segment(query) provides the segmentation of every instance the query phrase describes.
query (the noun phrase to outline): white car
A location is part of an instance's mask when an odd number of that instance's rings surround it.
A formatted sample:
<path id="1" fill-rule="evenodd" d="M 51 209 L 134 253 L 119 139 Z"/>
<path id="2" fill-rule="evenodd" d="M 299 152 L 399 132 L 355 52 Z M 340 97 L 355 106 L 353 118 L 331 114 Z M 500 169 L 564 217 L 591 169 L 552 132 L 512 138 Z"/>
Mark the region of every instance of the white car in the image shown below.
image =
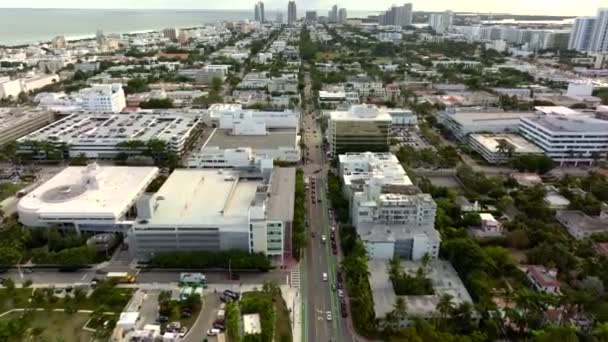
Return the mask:
<path id="1" fill-rule="evenodd" d="M 322 242 L 325 243 L 327 239 L 326 236 L 327 235 L 322 235 L 321 238 Z"/>
<path id="2" fill-rule="evenodd" d="M 328 277 L 327 273 L 322 273 L 322 277 L 323 281 L 328 281 Z"/>
<path id="3" fill-rule="evenodd" d="M 344 296 L 344 294 L 342 290 L 338 290 L 337 293 L 338 293 L 338 297 L 343 298 Z"/>
<path id="4" fill-rule="evenodd" d="M 212 328 L 214 329 L 209 329 L 207 332 L 207 336 L 217 336 L 220 332 L 220 330 L 218 329 Z"/>
<path id="5" fill-rule="evenodd" d="M 331 311 L 327 311 L 326 314 L 327 321 L 331 321 L 332 319 L 332 315 Z"/>
<path id="6" fill-rule="evenodd" d="M 184 326 L 184 327 L 181 328 L 179 333 L 179 337 L 181 338 L 185 337 L 186 333 L 188 332 L 188 328 Z"/>

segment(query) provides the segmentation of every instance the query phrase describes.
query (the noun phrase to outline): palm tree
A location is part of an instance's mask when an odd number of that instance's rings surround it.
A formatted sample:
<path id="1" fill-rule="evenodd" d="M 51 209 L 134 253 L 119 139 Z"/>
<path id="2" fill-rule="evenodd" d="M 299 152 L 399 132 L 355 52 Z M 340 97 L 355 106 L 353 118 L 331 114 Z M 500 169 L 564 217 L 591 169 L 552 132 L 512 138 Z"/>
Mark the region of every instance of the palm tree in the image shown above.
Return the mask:
<path id="1" fill-rule="evenodd" d="M 400 262 L 399 258 L 395 256 L 389 260 L 389 275 L 391 279 L 398 279 L 401 274 Z"/>
<path id="2" fill-rule="evenodd" d="M 393 311 L 397 317 L 399 321 L 400 322 L 404 320 L 407 316 L 407 304 L 404 298 L 400 296 L 396 298 L 396 300 Z"/>
<path id="3" fill-rule="evenodd" d="M 469 302 L 464 302 L 454 308 L 451 314 L 451 320 L 454 322 L 458 322 L 458 331 L 462 333 L 466 334 L 470 333 L 473 329 L 472 324 L 473 320 L 474 310 L 473 305 Z"/>
<path id="4" fill-rule="evenodd" d="M 454 308 L 454 305 L 452 301 L 453 297 L 453 296 L 447 293 L 446 293 L 442 295 L 441 295 L 437 304 L 436 309 L 438 311 L 440 319 L 441 325 L 441 326 L 445 327 L 445 321 L 446 323 L 448 317 Z"/>

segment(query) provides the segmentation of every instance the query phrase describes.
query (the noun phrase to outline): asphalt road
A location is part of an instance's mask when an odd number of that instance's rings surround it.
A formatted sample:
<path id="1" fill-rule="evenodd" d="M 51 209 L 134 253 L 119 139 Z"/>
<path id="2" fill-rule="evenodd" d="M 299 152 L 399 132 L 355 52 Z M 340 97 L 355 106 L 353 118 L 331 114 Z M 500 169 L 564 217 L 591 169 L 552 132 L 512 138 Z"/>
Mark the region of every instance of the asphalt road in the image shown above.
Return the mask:
<path id="1" fill-rule="evenodd" d="M 325 159 L 325 153 L 322 148 L 322 141 L 321 130 L 311 114 L 305 110 L 303 121 L 303 134 L 307 148 L 306 158 L 311 161 L 304 166 L 305 176 L 311 180 L 310 189 L 307 193 L 307 217 L 309 224 L 307 235 L 308 241 L 305 258 L 302 263 L 304 270 L 303 274 L 304 314 L 303 341 L 337 341 L 344 342 L 353 341 L 353 337 L 348 327 L 347 321 L 341 317 L 337 293 L 332 291 L 331 284 L 336 284 L 338 265 L 337 257 L 332 254 L 330 240 L 330 224 L 328 214 L 328 203 L 325 190 L 327 166 Z M 307 73 L 305 93 L 310 94 L 310 79 Z M 332 321 L 327 321 L 327 311 L 331 311 Z M 324 281 L 322 277 L 323 272 L 328 274 L 328 280 Z M 326 244 L 321 241 L 321 235 L 326 235 Z M 311 185 L 313 178 L 315 186 Z M 320 197 L 322 202 L 317 202 Z M 316 172 L 319 168 L 322 172 Z"/>
<path id="2" fill-rule="evenodd" d="M 35 284 L 62 284 L 89 283 L 95 278 L 103 278 L 104 274 L 97 274 L 94 269 L 81 270 L 74 272 L 59 272 L 55 269 L 36 269 L 31 273 L 26 273 L 24 270 L 12 269 L 0 275 L 0 277 L 13 279 L 18 285 L 28 279 Z M 226 272 L 204 272 L 207 278 L 208 284 L 261 284 L 267 281 L 276 281 L 279 285 L 287 283 L 287 277 L 290 272 L 283 270 L 277 270 L 264 273 L 255 272 L 251 273 L 240 273 L 240 279 L 237 281 L 229 280 Z M 174 271 L 153 271 L 137 273 L 136 283 L 150 284 L 157 283 L 161 284 L 174 283 L 178 282 L 180 272 Z M 125 268 L 121 269 L 115 269 L 110 267 L 103 270 L 106 271 L 125 271 L 130 270 Z"/>

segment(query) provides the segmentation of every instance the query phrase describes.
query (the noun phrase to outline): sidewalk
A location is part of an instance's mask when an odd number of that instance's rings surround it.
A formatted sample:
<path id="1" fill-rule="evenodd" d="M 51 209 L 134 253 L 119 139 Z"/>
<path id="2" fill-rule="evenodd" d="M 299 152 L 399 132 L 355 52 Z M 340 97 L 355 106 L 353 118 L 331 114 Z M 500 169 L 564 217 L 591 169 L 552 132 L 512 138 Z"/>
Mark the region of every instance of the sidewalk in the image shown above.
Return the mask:
<path id="1" fill-rule="evenodd" d="M 292 331 L 293 341 L 297 342 L 301 342 L 302 338 L 301 333 L 302 333 L 301 300 L 300 291 L 287 285 L 280 285 L 282 295 L 288 309 L 292 313 L 290 318 Z"/>

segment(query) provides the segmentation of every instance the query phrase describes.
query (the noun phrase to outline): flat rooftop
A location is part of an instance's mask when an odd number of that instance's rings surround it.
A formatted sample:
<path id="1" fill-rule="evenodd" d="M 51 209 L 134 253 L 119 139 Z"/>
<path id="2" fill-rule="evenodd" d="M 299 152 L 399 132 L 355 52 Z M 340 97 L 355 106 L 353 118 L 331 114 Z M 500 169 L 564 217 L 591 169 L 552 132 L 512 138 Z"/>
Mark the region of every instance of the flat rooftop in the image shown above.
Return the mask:
<path id="1" fill-rule="evenodd" d="M 34 190 L 21 199 L 18 205 L 19 211 L 36 212 L 43 218 L 81 218 L 102 217 L 117 220 L 121 215 L 145 189 L 158 173 L 158 167 L 129 167 L 89 166 L 87 167 L 68 167 Z"/>
<path id="2" fill-rule="evenodd" d="M 261 327 L 260 319 L 260 315 L 256 313 L 257 314 L 247 314 L 242 316 L 243 320 L 243 329 L 245 334 L 259 334 L 262 332 Z"/>
<path id="3" fill-rule="evenodd" d="M 0 132 L 15 127 L 19 126 L 31 120 L 38 118 L 42 116 L 50 117 L 49 112 L 41 110 L 29 108 L 17 108 L 7 107 L 5 108 L 0 108 Z"/>
<path id="4" fill-rule="evenodd" d="M 261 181 L 241 179 L 238 171 L 215 170 L 179 169 L 172 173 L 157 193 L 151 199 L 153 207 L 157 207 L 148 221 L 149 225 L 161 225 L 165 224 L 180 225 L 207 225 L 220 224 L 224 226 L 247 224 L 248 220 L 249 209 L 255 198 L 257 187 L 261 185 Z"/>
<path id="5" fill-rule="evenodd" d="M 285 222 L 289 222 L 293 221 L 294 213 L 295 194 L 296 172 L 296 168 L 286 168 L 274 167 L 270 182 L 270 195 L 267 206 L 267 212 L 269 220 L 279 220 Z"/>
<path id="6" fill-rule="evenodd" d="M 587 115 L 580 114 L 578 115 L 539 115 L 532 117 L 526 118 L 527 121 L 542 127 L 548 131 L 556 133 L 580 133 L 591 132 L 597 135 L 608 136 L 608 121 L 597 119 Z"/>
<path id="7" fill-rule="evenodd" d="M 456 113 L 448 115 L 448 117 L 462 125 L 469 125 L 480 124 L 482 125 L 491 123 L 496 124 L 509 123 L 516 122 L 522 117 L 532 117 L 536 114 L 529 112 L 456 112 Z"/>
<path id="8" fill-rule="evenodd" d="M 389 225 L 369 223 L 359 223 L 357 226 L 357 232 L 362 240 L 366 241 L 381 242 L 392 242 L 400 240 L 410 239 L 419 234 L 424 234 L 430 237 L 433 237 L 438 240 L 440 239 L 439 232 L 433 228 L 435 226 L 414 227 L 407 225 Z"/>
<path id="9" fill-rule="evenodd" d="M 367 105 L 352 105 L 348 111 L 334 111 L 330 112 L 330 119 L 333 121 L 392 121 L 392 117 L 390 115 L 385 109 L 377 107 L 373 105 Z"/>
<path id="10" fill-rule="evenodd" d="M 429 263 L 428 270 L 428 278 L 431 280 L 435 294 L 431 295 L 421 296 L 402 296 L 406 301 L 409 314 L 423 316 L 430 315 L 434 313 L 440 297 L 444 294 L 449 294 L 453 297 L 452 302 L 456 305 L 465 302 L 472 303 L 472 299 L 463 283 L 455 270 L 449 262 L 444 260 L 433 260 Z M 377 318 L 382 318 L 394 309 L 397 296 L 394 291 L 388 272 L 388 260 L 383 260 L 373 259 L 368 261 L 368 268 L 370 272 L 370 283 L 374 304 L 375 313 Z M 422 263 L 418 261 L 403 261 L 402 259 L 401 264 L 403 270 L 414 275 Z"/>
<path id="11" fill-rule="evenodd" d="M 103 114 L 83 113 L 76 113 L 55 122 L 27 135 L 20 139 L 29 140 L 47 140 L 75 145 L 82 144 L 114 144 L 122 141 L 135 140 L 147 141 L 154 138 L 170 142 L 174 140 L 180 140 L 187 136 L 198 122 L 198 118 L 194 115 L 171 113 L 156 114 L 150 113 L 107 113 Z"/>
<path id="12" fill-rule="evenodd" d="M 575 210 L 558 210 L 555 215 L 557 220 L 564 225 L 567 226 L 582 230 L 589 233 L 597 233 L 601 232 L 608 231 L 608 221 L 602 219 L 598 217 L 593 217 L 586 215 L 583 211 Z"/>
<path id="13" fill-rule="evenodd" d="M 519 135 L 515 134 L 471 134 L 470 139 L 474 140 L 485 148 L 493 153 L 499 153 L 499 147 L 501 142 L 504 142 L 508 145 L 514 148 L 514 153 L 537 153 L 539 154 L 544 153 L 543 150 Z"/>
<path id="14" fill-rule="evenodd" d="M 218 147 L 222 149 L 231 149 L 245 147 L 250 147 L 255 150 L 267 149 L 294 148 L 297 144 L 297 130 L 294 128 L 281 128 L 279 129 L 267 128 L 268 135 L 231 135 L 232 129 L 217 129 L 214 131 L 204 147 Z"/>

